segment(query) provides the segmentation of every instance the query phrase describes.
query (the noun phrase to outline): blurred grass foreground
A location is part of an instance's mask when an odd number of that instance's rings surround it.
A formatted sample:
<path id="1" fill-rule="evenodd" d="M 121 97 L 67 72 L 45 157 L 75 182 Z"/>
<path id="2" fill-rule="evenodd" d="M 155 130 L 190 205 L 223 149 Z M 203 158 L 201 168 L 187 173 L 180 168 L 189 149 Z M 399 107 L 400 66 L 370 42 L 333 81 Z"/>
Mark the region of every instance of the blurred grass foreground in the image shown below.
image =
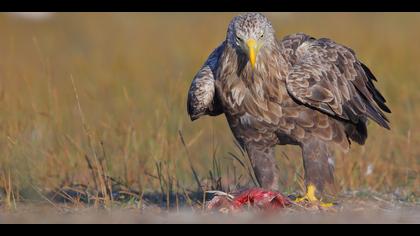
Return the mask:
<path id="1" fill-rule="evenodd" d="M 228 23 L 235 13 L 58 13 L 43 17 L 26 17 L 2 13 L 0 19 L 0 203 L 3 207 L 14 208 L 25 202 L 47 202 L 53 204 L 56 198 L 76 205 L 82 202 L 110 206 L 119 198 L 138 207 L 146 196 L 156 192 L 159 201 L 168 207 L 180 201 L 193 205 L 192 194 L 197 191 L 216 189 L 230 191 L 254 185 L 247 160 L 236 146 L 224 117 L 204 118 L 192 123 L 186 113 L 186 95 L 192 78 L 212 50 L 224 39 Z M 369 127 L 369 139 L 364 147 L 354 144 L 349 154 L 337 153 L 336 178 L 341 193 L 368 192 L 388 193 L 403 201 L 416 202 L 420 196 L 420 92 L 419 56 L 420 52 L 420 13 L 266 13 L 273 23 L 279 38 L 291 33 L 304 32 L 316 37 L 328 37 L 355 50 L 359 58 L 371 68 L 379 80 L 377 85 L 384 94 L 393 112 L 390 116 L 392 131 L 387 131 L 372 123 Z M 281 171 L 281 185 L 285 193 L 303 192 L 303 172 L 299 149 L 295 147 L 277 147 L 278 165 Z"/>

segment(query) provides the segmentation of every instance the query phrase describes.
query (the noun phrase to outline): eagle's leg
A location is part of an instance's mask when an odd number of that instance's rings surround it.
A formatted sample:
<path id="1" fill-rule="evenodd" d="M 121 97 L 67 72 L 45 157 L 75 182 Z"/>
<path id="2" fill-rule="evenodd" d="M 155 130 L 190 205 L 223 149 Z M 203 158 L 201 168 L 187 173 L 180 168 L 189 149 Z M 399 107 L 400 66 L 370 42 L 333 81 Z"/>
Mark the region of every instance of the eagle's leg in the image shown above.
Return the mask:
<path id="1" fill-rule="evenodd" d="M 246 150 L 251 162 L 251 164 L 258 182 L 261 187 L 268 190 L 279 190 L 278 185 L 278 175 L 275 160 L 275 154 L 274 147 L 267 147 L 263 145 L 259 145 L 254 143 L 247 143 L 246 146 Z"/>
<path id="2" fill-rule="evenodd" d="M 328 144 L 322 141 L 314 139 L 306 140 L 302 145 L 302 151 L 303 161 L 305 173 L 305 180 L 306 192 L 305 196 L 296 200 L 298 202 L 307 201 L 313 203 L 318 203 L 322 206 L 327 207 L 334 205 L 330 203 L 323 203 L 319 198 L 323 193 L 327 184 L 333 187 L 334 183 L 334 158 L 329 149 Z"/>

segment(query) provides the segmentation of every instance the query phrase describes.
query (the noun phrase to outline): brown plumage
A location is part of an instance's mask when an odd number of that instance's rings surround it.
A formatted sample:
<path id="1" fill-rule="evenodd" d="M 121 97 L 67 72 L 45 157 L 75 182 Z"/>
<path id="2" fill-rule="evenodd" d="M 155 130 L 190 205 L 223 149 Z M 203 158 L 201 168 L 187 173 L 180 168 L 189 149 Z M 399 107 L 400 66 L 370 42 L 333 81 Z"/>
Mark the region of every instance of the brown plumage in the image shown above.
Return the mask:
<path id="1" fill-rule="evenodd" d="M 226 39 L 210 56 L 193 80 L 188 96 L 188 112 L 193 120 L 203 115 L 219 115 L 224 113 L 235 137 L 248 154 L 259 182 L 264 188 L 277 189 L 278 177 L 274 162 L 274 145 L 300 145 L 304 161 L 306 184 L 315 185 L 319 191 L 323 191 L 325 183 L 333 183 L 333 159 L 330 146 L 335 144 L 345 151 L 349 150 L 351 140 L 361 144 L 365 143 L 367 136 L 367 122 L 369 118 L 389 130 L 389 122 L 384 113 L 391 111 L 385 104 L 385 99 L 372 83 L 377 80 L 368 67 L 358 60 L 351 49 L 325 38 L 317 39 L 301 33 L 287 36 L 280 41 L 276 40 L 273 27 L 266 17 L 257 13 L 248 13 L 234 18 L 229 25 Z"/>

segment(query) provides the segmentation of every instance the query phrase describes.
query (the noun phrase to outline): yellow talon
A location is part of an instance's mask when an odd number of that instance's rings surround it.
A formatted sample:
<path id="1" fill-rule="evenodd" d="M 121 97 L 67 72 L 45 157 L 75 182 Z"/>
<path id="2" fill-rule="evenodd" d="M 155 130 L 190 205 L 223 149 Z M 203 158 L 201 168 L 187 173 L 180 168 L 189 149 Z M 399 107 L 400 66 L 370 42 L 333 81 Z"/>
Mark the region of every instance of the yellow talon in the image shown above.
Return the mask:
<path id="1" fill-rule="evenodd" d="M 329 208 L 334 206 L 334 203 L 325 203 L 321 202 L 320 205 L 320 206 L 325 208 Z"/>
<path id="2" fill-rule="evenodd" d="M 335 205 L 332 203 L 324 203 L 319 200 L 318 199 L 316 196 L 316 187 L 313 185 L 311 184 L 307 186 L 307 192 L 305 196 L 300 198 L 298 198 L 294 201 L 297 203 L 300 203 L 306 201 L 312 203 L 316 203 L 320 206 L 326 208 L 332 207 Z"/>

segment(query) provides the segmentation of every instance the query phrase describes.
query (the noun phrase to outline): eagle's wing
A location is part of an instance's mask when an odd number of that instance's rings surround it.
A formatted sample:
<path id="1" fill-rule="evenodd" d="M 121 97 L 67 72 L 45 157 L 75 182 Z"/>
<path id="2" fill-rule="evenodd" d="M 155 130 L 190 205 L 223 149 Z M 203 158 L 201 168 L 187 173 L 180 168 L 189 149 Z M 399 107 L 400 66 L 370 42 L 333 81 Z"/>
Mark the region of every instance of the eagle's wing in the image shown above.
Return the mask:
<path id="1" fill-rule="evenodd" d="M 370 70 L 361 62 L 356 58 L 355 53 L 351 49 L 327 39 L 315 39 L 309 36 L 302 34 L 296 34 L 285 38 L 280 44 L 283 46 L 284 54 L 291 63 L 292 67 L 286 79 L 286 86 L 290 95 L 298 102 L 337 118 L 357 124 L 361 121 L 365 121 L 367 116 L 372 119 L 382 126 L 389 129 L 388 120 L 383 111 L 390 113 L 390 109 L 385 105 L 386 100 L 376 88 L 373 83 L 376 79 Z"/>
<path id="2" fill-rule="evenodd" d="M 215 49 L 209 56 L 205 63 L 195 76 L 190 87 L 188 94 L 187 106 L 188 108 L 188 113 L 190 116 L 191 120 L 195 120 L 204 115 L 216 116 L 222 114 L 223 110 L 219 101 L 215 95 L 215 77 L 219 59 L 224 49 L 224 43 L 223 43 Z"/>

